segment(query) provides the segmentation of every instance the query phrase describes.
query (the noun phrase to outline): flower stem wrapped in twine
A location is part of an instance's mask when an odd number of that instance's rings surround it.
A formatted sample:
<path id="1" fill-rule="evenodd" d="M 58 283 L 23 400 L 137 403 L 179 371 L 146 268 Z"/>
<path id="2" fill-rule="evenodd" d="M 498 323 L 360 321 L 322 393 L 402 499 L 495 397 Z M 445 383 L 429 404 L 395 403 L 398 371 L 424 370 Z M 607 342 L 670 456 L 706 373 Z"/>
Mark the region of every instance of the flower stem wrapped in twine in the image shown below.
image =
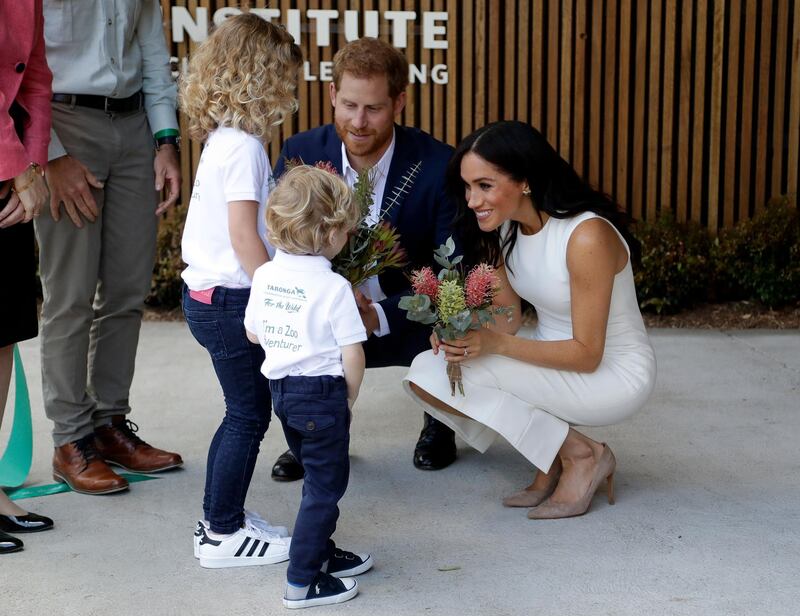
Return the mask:
<path id="1" fill-rule="evenodd" d="M 455 396 L 456 385 L 462 397 L 464 395 L 464 391 L 462 379 L 462 370 L 459 363 L 448 361 L 446 370 L 450 385 L 451 392 L 451 396 Z"/>

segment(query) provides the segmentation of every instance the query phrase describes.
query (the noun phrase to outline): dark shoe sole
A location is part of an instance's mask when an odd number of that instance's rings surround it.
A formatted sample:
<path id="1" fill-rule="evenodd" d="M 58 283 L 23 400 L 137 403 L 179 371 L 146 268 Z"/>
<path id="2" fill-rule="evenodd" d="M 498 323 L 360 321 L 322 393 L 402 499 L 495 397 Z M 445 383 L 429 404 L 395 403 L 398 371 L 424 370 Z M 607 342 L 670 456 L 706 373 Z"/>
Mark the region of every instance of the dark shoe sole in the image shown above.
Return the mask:
<path id="1" fill-rule="evenodd" d="M 435 464 L 425 464 L 418 462 L 416 454 L 413 459 L 413 463 L 414 467 L 420 470 L 432 470 L 430 471 L 442 470 L 446 468 L 455 462 L 457 458 L 457 455 L 453 455 L 453 457 L 446 461 L 441 463 Z"/>
<path id="2" fill-rule="evenodd" d="M 455 460 L 454 460 L 444 465 L 422 465 L 414 462 L 414 467 L 419 470 L 428 471 L 434 471 L 443 470 L 451 465 Z"/>
<path id="3" fill-rule="evenodd" d="M 0 529 L 4 532 L 8 533 L 19 534 L 41 532 L 53 529 L 55 525 L 51 524 L 51 525 L 37 527 L 33 528 L 23 527 L 16 527 L 12 529 Z"/>
<path id="4" fill-rule="evenodd" d="M 275 481 L 280 482 L 290 482 L 297 481 L 303 479 L 304 475 L 296 476 L 280 476 L 282 475 L 271 474 L 271 478 Z"/>
<path id="5" fill-rule="evenodd" d="M 130 468 L 116 461 L 108 459 L 104 459 L 106 463 L 123 469 L 128 472 L 145 474 L 150 473 L 157 473 L 181 467 L 183 464 L 183 460 L 182 462 L 152 469 Z"/>
<path id="6" fill-rule="evenodd" d="M 17 546 L 10 548 L 6 548 L 0 549 L 0 554 L 6 554 L 18 552 L 23 550 L 25 546 Z"/>
<path id="7" fill-rule="evenodd" d="M 126 490 L 130 487 L 127 483 L 120 487 L 111 488 L 106 490 L 89 491 L 77 488 L 73 485 L 64 477 L 54 472 L 52 477 L 58 482 L 67 484 L 74 492 L 89 495 L 103 495 L 115 493 Z"/>

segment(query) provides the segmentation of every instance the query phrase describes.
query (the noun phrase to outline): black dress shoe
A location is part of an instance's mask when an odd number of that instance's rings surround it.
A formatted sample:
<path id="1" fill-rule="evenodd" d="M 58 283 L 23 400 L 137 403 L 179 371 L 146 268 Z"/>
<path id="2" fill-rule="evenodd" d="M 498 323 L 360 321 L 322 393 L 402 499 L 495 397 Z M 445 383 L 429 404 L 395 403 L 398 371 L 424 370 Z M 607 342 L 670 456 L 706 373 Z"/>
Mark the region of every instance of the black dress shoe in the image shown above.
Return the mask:
<path id="1" fill-rule="evenodd" d="M 302 466 L 297 460 L 290 450 L 288 450 L 279 456 L 272 468 L 271 476 L 273 480 L 285 482 L 295 481 L 304 478 L 304 470 Z"/>
<path id="2" fill-rule="evenodd" d="M 429 415 L 425 413 L 425 423 L 415 448 L 413 462 L 415 467 L 422 470 L 440 470 L 450 465 L 456 458 L 455 434 L 453 430 Z"/>
<path id="3" fill-rule="evenodd" d="M 33 513 L 29 513 L 23 516 L 0 515 L 0 531 L 15 533 L 37 532 L 52 529 L 54 524 L 53 519 Z"/>
<path id="4" fill-rule="evenodd" d="M 17 538 L 0 531 L 0 554 L 10 553 L 22 550 L 23 548 L 23 542 Z"/>

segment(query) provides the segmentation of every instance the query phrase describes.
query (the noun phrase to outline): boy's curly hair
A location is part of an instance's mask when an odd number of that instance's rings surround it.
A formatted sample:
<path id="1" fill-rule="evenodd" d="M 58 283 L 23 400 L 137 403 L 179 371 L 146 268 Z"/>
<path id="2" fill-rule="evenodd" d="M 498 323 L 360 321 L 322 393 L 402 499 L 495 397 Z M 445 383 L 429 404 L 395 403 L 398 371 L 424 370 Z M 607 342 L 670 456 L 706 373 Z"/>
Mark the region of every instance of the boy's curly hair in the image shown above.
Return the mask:
<path id="1" fill-rule="evenodd" d="M 347 184 L 339 177 L 325 170 L 307 165 L 296 165 L 283 175 L 269 197 L 266 217 L 268 241 L 274 246 L 290 254 L 319 254 L 330 245 L 331 232 L 342 229 L 349 230 L 356 226 L 360 217 L 359 209 Z"/>
<path id="2" fill-rule="evenodd" d="M 237 128 L 267 142 L 271 136 L 272 129 L 298 108 L 295 94 L 298 71 L 302 63 L 302 52 L 285 29 L 268 22 L 254 14 L 245 13 L 227 18 L 192 54 L 188 72 L 180 80 L 179 104 L 182 112 L 189 119 L 189 133 L 192 138 L 204 141 L 212 131 L 221 126 Z"/>

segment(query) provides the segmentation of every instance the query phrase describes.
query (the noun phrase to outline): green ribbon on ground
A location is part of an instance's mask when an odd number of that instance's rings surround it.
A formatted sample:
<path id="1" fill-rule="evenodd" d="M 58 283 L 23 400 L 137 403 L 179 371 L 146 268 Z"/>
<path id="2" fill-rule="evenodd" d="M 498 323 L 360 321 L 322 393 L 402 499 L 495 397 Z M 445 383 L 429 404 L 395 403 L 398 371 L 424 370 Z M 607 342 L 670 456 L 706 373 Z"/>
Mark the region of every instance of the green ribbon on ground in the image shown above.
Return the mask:
<path id="1" fill-rule="evenodd" d="M 6 491 L 7 494 L 11 500 L 15 500 L 45 496 L 72 491 L 70 487 L 64 483 L 56 483 L 43 485 L 27 487 Z M 146 475 L 131 473 L 119 473 L 123 477 L 130 483 L 145 481 L 160 478 Z"/>
<path id="2" fill-rule="evenodd" d="M 27 477 L 31 467 L 32 457 L 32 431 L 30 399 L 23 366 L 17 344 L 13 351 L 13 361 L 15 372 L 15 398 L 13 422 L 6 450 L 0 462 L 0 486 L 14 487 L 21 486 Z"/>
<path id="3" fill-rule="evenodd" d="M 21 487 L 28 475 L 32 461 L 32 430 L 30 398 L 22 362 L 17 345 L 14 350 L 15 386 L 15 398 L 13 422 L 6 450 L 0 462 L 0 486 L 14 488 L 5 493 L 13 500 L 43 496 L 72 491 L 66 483 L 59 483 L 26 487 Z M 131 483 L 145 481 L 159 478 L 141 474 L 121 473 Z"/>

